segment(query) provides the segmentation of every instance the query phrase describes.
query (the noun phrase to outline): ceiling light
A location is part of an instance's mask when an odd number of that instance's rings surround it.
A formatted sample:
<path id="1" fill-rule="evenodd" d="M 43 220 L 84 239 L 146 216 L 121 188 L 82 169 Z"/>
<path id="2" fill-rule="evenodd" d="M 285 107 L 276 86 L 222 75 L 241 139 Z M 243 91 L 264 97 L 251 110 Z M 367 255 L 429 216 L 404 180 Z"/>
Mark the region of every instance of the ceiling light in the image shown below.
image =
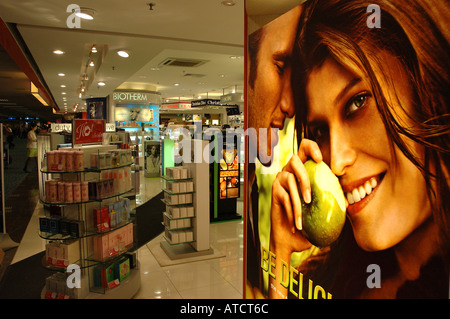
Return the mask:
<path id="1" fill-rule="evenodd" d="M 64 95 L 67 93 L 65 92 L 60 93 L 63 95 Z"/>
<path id="2" fill-rule="evenodd" d="M 95 45 L 93 45 L 91 49 L 92 54 L 93 53 L 97 53 L 97 49 Z"/>
<path id="3" fill-rule="evenodd" d="M 107 84 L 105 82 L 101 81 L 99 83 L 98 81 L 98 86 L 104 86 Z"/>
<path id="4" fill-rule="evenodd" d="M 67 86 L 65 85 L 60 85 L 61 88 L 65 88 Z"/>
<path id="5" fill-rule="evenodd" d="M 54 50 L 53 53 L 59 55 L 61 55 L 65 53 L 64 51 L 60 50 Z"/>
<path id="6" fill-rule="evenodd" d="M 117 51 L 117 54 L 122 57 L 127 58 L 129 57 L 129 52 L 124 50 L 121 50 Z"/>
<path id="7" fill-rule="evenodd" d="M 75 15 L 83 19 L 88 20 L 92 20 L 94 19 L 93 15 L 94 17 L 95 10 L 90 8 L 82 7 L 80 7 L 80 10 L 76 12 L 75 11 Z"/>
<path id="8" fill-rule="evenodd" d="M 31 82 L 30 89 L 31 94 L 39 101 L 45 106 L 48 106 L 48 104 L 44 99 L 39 93 L 39 89 Z"/>
<path id="9" fill-rule="evenodd" d="M 58 73 L 58 76 L 62 77 L 66 75 L 63 73 Z"/>
<path id="10" fill-rule="evenodd" d="M 228 6 L 234 6 L 235 4 L 235 2 L 231 0 L 227 0 L 220 2 L 223 4 L 221 5 Z"/>
<path id="11" fill-rule="evenodd" d="M 92 59 L 89 64 L 89 66 L 93 67 L 94 65 L 94 63 Z"/>
<path id="12" fill-rule="evenodd" d="M 177 83 L 174 83 L 174 86 L 179 86 L 181 84 Z"/>

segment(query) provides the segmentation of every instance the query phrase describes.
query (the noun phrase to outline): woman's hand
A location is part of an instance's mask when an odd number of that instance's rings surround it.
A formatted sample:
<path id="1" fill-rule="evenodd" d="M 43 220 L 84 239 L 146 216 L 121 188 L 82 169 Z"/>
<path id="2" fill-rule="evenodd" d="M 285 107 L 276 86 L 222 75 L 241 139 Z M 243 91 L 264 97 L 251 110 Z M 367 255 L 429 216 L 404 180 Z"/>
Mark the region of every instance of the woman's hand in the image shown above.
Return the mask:
<path id="1" fill-rule="evenodd" d="M 311 202 L 311 188 L 309 178 L 303 163 L 309 158 L 317 162 L 322 161 L 322 155 L 316 142 L 306 139 L 302 139 L 299 149 L 298 154 L 294 154 L 282 171 L 278 173 L 272 187 L 271 220 L 270 245 L 270 251 L 276 255 L 276 264 L 281 267 L 281 260 L 289 264 L 292 252 L 299 252 L 309 248 L 311 245 L 301 233 L 302 225 L 302 210 L 301 206 L 300 193 L 306 203 Z M 279 284 L 278 280 L 271 281 L 271 288 L 279 292 L 272 297 L 283 297 L 283 292 L 280 295 L 280 291 L 286 291 Z"/>

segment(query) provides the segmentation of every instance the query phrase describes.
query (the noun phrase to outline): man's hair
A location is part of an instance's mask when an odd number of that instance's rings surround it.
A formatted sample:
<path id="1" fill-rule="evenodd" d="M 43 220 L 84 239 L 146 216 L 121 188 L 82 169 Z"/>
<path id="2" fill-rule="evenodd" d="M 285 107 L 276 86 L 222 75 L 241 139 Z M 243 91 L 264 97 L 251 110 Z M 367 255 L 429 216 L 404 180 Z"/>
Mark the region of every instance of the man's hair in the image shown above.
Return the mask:
<path id="1" fill-rule="evenodd" d="M 249 35 L 248 40 L 248 50 L 250 66 L 248 83 L 253 90 L 255 80 L 257 75 L 258 53 L 260 45 L 260 41 L 263 35 L 264 31 L 264 26 L 256 31 Z"/>

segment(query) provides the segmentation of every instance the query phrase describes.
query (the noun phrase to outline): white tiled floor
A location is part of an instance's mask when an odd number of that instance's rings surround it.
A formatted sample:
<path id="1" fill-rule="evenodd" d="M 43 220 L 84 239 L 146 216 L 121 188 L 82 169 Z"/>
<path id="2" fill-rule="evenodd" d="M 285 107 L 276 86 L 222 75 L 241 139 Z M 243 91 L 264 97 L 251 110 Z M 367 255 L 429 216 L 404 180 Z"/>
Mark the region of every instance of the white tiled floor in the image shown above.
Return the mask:
<path id="1" fill-rule="evenodd" d="M 242 299 L 243 283 L 243 220 L 230 221 L 210 224 L 210 243 L 212 247 L 220 252 L 223 257 L 201 261 L 161 267 L 148 247 L 155 241 L 161 241 L 161 236 L 157 237 L 139 249 L 138 257 L 140 263 L 141 287 L 134 298 L 139 299 L 195 299 L 199 298 L 212 299 Z M 38 227 L 38 216 L 43 214 L 42 204 L 38 204 L 16 253 L 13 263 L 45 250 L 45 241 L 40 238 L 37 233 Z M 137 197 L 137 205 L 141 204 L 161 192 L 161 183 L 159 178 L 144 178 L 141 173 L 140 193 Z M 242 215 L 242 201 L 238 201 L 238 213 Z"/>
<path id="2" fill-rule="evenodd" d="M 158 263 L 149 249 L 150 243 L 140 249 L 139 254 L 141 277 L 141 288 L 134 298 L 161 298 L 170 299 L 174 298 L 193 299 L 199 298 L 214 299 L 237 299 L 242 298 L 243 273 L 242 254 L 243 240 L 242 221 L 231 221 L 220 223 L 210 224 L 211 246 L 218 250 L 225 256 L 213 259 L 162 267 Z M 153 241 L 161 241 L 160 236 Z"/>

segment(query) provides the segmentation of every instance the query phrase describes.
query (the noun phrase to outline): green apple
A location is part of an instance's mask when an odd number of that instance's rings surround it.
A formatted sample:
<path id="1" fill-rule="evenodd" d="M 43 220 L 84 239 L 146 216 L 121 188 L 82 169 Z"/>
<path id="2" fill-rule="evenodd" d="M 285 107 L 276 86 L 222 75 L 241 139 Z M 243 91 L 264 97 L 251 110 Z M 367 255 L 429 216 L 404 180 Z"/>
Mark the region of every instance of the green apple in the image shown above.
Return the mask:
<path id="1" fill-rule="evenodd" d="M 307 205 L 302 198 L 302 231 L 304 236 L 314 245 L 320 247 L 330 246 L 339 236 L 344 225 L 346 217 L 345 196 L 341 187 L 338 179 L 324 162 L 317 163 L 311 160 L 307 160 L 304 164 L 310 180 L 311 186 L 311 202 Z"/>

